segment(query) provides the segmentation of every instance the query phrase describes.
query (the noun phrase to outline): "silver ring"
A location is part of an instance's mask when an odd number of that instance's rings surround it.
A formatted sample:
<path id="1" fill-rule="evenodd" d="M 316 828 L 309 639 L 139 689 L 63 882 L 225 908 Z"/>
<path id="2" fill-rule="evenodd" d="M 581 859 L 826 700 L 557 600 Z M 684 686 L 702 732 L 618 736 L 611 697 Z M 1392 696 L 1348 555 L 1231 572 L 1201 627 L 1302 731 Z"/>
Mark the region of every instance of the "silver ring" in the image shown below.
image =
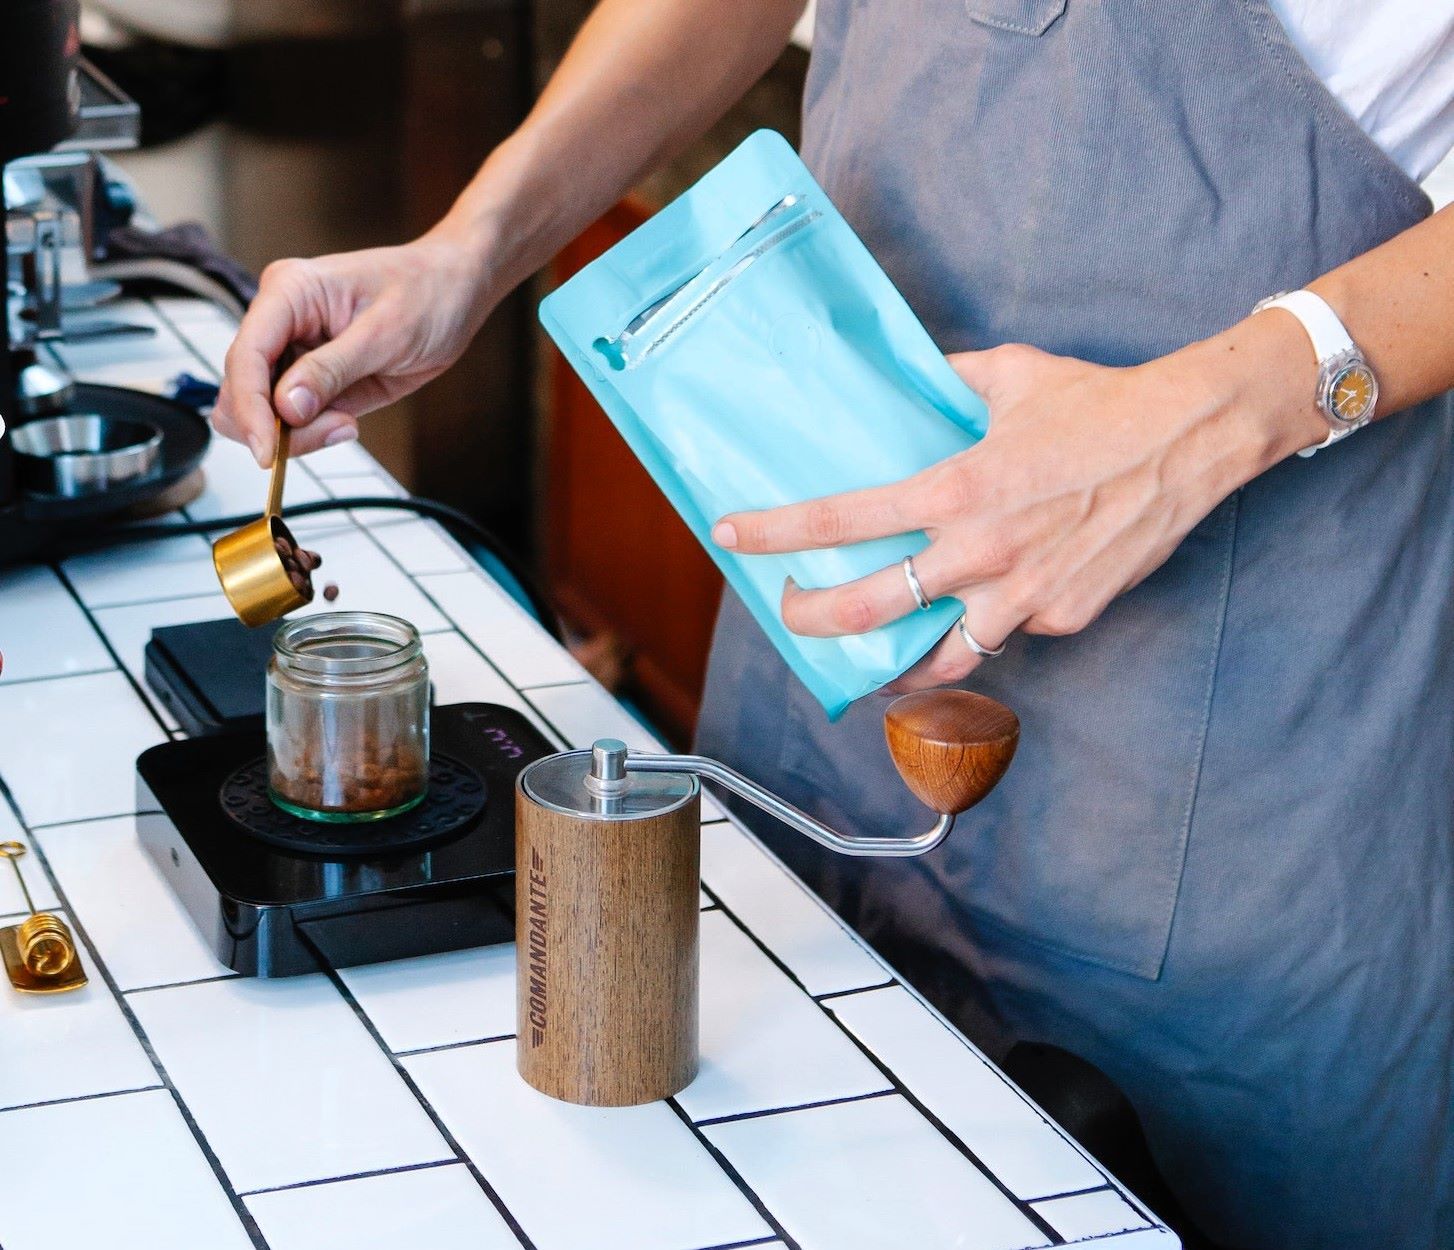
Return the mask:
<path id="1" fill-rule="evenodd" d="M 932 606 L 931 601 L 927 598 L 914 568 L 912 556 L 906 556 L 902 562 L 902 567 L 905 578 L 920 611 L 928 611 Z"/>
<path id="2" fill-rule="evenodd" d="M 998 648 L 992 649 L 985 648 L 975 639 L 968 629 L 965 616 L 960 616 L 958 623 L 958 629 L 964 641 L 975 654 L 983 658 L 994 658 L 1003 654 L 1006 644 L 1002 643 Z"/>

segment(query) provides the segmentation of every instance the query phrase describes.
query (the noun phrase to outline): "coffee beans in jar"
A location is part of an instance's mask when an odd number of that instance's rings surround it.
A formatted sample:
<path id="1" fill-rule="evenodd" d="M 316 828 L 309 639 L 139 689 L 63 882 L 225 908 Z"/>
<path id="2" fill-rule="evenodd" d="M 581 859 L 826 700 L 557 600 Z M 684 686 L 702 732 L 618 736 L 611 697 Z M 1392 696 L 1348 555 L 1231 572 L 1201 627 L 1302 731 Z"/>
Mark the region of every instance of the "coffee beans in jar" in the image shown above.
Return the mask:
<path id="1" fill-rule="evenodd" d="M 275 804 L 306 819 L 336 822 L 375 820 L 406 812 L 425 798 L 429 765 L 428 672 L 417 630 L 405 620 L 377 613 L 337 611 L 288 622 L 278 630 L 269 667 L 266 711 L 269 790 Z"/>

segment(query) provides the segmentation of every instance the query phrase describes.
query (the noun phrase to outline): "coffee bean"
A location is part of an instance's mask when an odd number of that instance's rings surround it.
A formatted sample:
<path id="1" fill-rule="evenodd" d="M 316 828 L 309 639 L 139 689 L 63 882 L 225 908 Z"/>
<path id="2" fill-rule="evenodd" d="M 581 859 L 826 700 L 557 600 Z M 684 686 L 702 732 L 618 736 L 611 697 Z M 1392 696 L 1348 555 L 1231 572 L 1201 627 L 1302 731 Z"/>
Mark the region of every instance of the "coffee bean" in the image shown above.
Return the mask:
<path id="1" fill-rule="evenodd" d="M 339 587 L 333 583 L 329 583 L 324 586 L 322 593 L 326 601 L 333 602 L 338 598 L 339 593 Z"/>
<path id="2" fill-rule="evenodd" d="M 274 548 L 281 557 L 286 557 L 290 555 L 293 549 L 288 542 L 286 538 L 279 536 L 274 539 Z"/>
<path id="3" fill-rule="evenodd" d="M 311 596 L 311 588 L 308 577 L 301 572 L 294 570 L 288 573 L 289 580 L 299 594 Z"/>

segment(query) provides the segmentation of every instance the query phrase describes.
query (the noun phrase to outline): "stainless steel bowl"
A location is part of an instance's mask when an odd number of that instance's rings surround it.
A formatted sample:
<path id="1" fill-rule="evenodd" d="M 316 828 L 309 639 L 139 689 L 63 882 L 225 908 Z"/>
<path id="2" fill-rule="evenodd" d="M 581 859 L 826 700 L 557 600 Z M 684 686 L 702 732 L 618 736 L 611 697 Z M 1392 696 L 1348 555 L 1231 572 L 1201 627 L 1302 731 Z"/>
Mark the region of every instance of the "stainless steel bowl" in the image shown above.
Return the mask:
<path id="1" fill-rule="evenodd" d="M 117 485 L 143 478 L 157 466 L 163 437 L 159 428 L 146 422 L 111 418 L 97 414 L 73 414 L 30 421 L 10 431 L 20 485 L 30 493 L 68 498 L 93 495 Z"/>

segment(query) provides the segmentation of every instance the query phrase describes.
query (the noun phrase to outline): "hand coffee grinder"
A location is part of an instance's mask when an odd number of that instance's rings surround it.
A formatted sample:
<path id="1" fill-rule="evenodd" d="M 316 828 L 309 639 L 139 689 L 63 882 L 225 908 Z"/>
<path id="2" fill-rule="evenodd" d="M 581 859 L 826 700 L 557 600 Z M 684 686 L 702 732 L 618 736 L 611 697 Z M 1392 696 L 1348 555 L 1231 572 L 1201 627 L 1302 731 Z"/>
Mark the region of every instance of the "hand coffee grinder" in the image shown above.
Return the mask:
<path id="1" fill-rule="evenodd" d="M 518 777 L 516 802 L 517 1066 L 526 1081 L 540 1091 L 570 1102 L 599 1106 L 632 1105 L 669 1097 L 691 1083 L 698 1065 L 698 967 L 700 816 L 700 779 L 710 780 L 837 853 L 860 856 L 914 856 L 933 850 L 948 836 L 957 815 L 980 801 L 1005 774 L 1018 744 L 1019 723 L 1011 711 L 987 697 L 964 691 L 939 689 L 903 696 L 888 707 L 884 725 L 891 758 L 908 788 L 939 817 L 930 830 L 915 836 L 850 836 L 831 829 L 740 774 L 710 758 L 633 752 L 617 740 L 600 739 L 591 750 L 551 755 L 528 766 Z"/>

